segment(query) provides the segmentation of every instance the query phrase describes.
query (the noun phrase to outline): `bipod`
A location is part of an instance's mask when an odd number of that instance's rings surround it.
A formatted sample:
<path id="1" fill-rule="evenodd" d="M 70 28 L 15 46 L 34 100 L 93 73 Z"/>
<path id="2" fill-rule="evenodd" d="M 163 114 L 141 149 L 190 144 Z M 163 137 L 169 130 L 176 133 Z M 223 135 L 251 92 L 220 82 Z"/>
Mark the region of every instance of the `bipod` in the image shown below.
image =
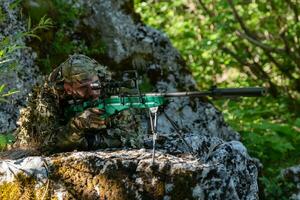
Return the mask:
<path id="1" fill-rule="evenodd" d="M 151 131 L 153 136 L 152 140 L 153 138 L 153 142 L 152 159 L 152 166 L 154 166 L 155 160 L 155 151 L 157 135 L 157 119 L 158 107 L 152 107 L 150 108 L 149 109 L 149 113 L 150 121 Z"/>
<path id="2" fill-rule="evenodd" d="M 159 107 L 151 107 L 153 108 L 149 108 L 149 114 L 151 130 L 153 138 L 152 137 L 153 141 L 152 158 L 152 166 L 154 166 L 155 162 L 155 155 L 157 135 L 157 119 L 158 121 L 157 115 Z M 175 130 L 176 133 L 186 146 L 187 150 L 190 154 L 198 159 L 198 154 L 193 152 L 193 150 L 192 148 L 184 138 L 183 136 L 183 132 L 173 120 L 168 116 L 164 110 L 163 109 L 163 113 L 166 118 L 170 123 Z"/>
<path id="3" fill-rule="evenodd" d="M 183 132 L 173 120 L 167 115 L 165 111 L 163 111 L 163 113 L 168 121 L 169 121 L 172 126 L 175 130 L 175 131 L 179 137 L 183 142 L 187 148 L 187 151 L 189 151 L 191 155 L 196 156 L 194 157 L 198 158 L 198 154 L 193 152 L 193 149 L 192 148 L 187 142 L 184 138 L 183 136 Z"/>

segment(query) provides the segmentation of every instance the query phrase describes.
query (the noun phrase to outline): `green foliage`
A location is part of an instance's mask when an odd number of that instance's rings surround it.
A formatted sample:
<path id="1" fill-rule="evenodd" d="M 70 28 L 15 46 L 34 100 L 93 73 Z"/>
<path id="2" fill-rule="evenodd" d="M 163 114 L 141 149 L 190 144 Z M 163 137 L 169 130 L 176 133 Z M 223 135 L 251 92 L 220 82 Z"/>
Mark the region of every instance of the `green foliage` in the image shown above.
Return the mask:
<path id="1" fill-rule="evenodd" d="M 4 23 L 6 19 L 6 15 L 3 10 L 4 9 L 0 8 L 0 24 Z"/>
<path id="2" fill-rule="evenodd" d="M 144 21 L 150 25 L 167 32 L 174 45 L 179 49 L 191 68 L 195 77 L 199 80 L 199 85 L 204 88 L 217 83 L 223 85 L 231 84 L 236 86 L 245 85 L 265 85 L 270 87 L 270 91 L 273 95 L 277 95 L 282 92 L 289 97 L 291 101 L 299 106 L 300 90 L 300 57 L 299 53 L 300 45 L 299 41 L 300 31 L 300 25 L 296 10 L 299 9 L 300 5 L 293 1 L 245 1 L 219 0 L 215 1 L 205 0 L 185 0 L 163 1 L 147 0 L 149 1 L 136 1 L 136 10 L 141 14 Z M 234 68 L 237 73 L 232 74 L 230 73 Z M 240 74 L 244 77 L 236 77 Z"/>
<path id="3" fill-rule="evenodd" d="M 96 57 L 104 54 L 105 46 L 99 38 L 101 36 L 95 38 L 88 35 L 91 30 L 87 30 L 85 26 L 78 21 L 83 17 L 82 9 L 64 1 L 58 0 L 48 1 L 40 0 L 36 2 L 38 6 L 33 6 L 25 0 L 24 6 L 31 17 L 36 24 L 36 18 L 42 15 L 48 15 L 54 20 L 53 28 L 47 32 L 43 32 L 39 35 L 42 35 L 43 44 L 36 44 L 36 40 L 32 40 L 29 44 L 38 54 L 38 63 L 42 72 L 46 73 L 50 73 L 52 69 L 59 65 L 62 62 L 70 55 L 76 53 L 81 53 L 92 57 Z M 98 35 L 94 33 L 90 35 Z"/>
<path id="4" fill-rule="evenodd" d="M 259 158 L 263 165 L 263 175 L 260 180 L 264 187 L 264 194 L 266 199 L 287 199 L 288 195 L 294 190 L 295 186 L 291 183 L 284 181 L 279 175 L 281 170 L 294 165 L 299 164 L 300 150 L 300 118 L 295 114 L 288 111 L 288 101 L 283 98 L 279 98 L 275 99 L 271 97 L 263 97 L 265 98 L 253 99 L 245 99 L 242 101 L 238 102 L 230 100 L 219 100 L 215 102 L 218 107 L 222 111 L 227 122 L 236 130 L 241 134 L 243 142 L 247 148 L 251 156 Z"/>
<path id="5" fill-rule="evenodd" d="M 31 25 L 31 20 L 29 17 L 27 29 L 26 31 L 21 31 L 12 36 L 5 36 L 0 42 L 0 73 L 2 73 L 6 70 L 9 69 L 13 69 L 18 65 L 18 61 L 14 58 L 13 53 L 19 49 L 27 47 L 20 45 L 18 45 L 17 41 L 22 38 L 36 38 L 40 39 L 38 35 L 37 36 L 37 32 L 41 30 L 45 30 L 49 29 L 52 25 L 52 21 L 48 18 L 45 16 L 43 17 L 42 17 L 37 25 L 33 27 Z M 2 102 L 9 103 L 6 98 L 18 92 L 17 90 L 13 89 L 11 89 L 7 91 L 5 90 L 6 86 L 7 85 L 4 84 L 0 85 L 0 103 L 4 103 Z M 13 9 L 20 2 L 16 1 L 10 5 L 11 9 Z M 1 18 L 1 11 L 0 13 L 0 20 Z"/>
<path id="6" fill-rule="evenodd" d="M 36 26 L 32 27 L 31 23 L 31 19 L 29 17 L 28 22 L 27 31 L 21 31 L 12 36 L 7 36 L 3 38 L 0 42 L 0 70 L 5 68 L 7 67 L 11 67 L 13 66 L 12 62 L 18 62 L 13 58 L 11 57 L 12 53 L 21 48 L 25 48 L 25 46 L 19 45 L 18 46 L 17 41 L 21 38 L 36 38 L 40 39 L 40 38 L 37 34 L 37 32 L 41 30 L 45 30 L 49 29 L 52 25 L 52 23 L 51 19 L 50 19 L 45 16 L 41 18 L 39 22 Z"/>
<path id="7" fill-rule="evenodd" d="M 291 198 L 289 198 L 293 193 L 293 191 L 296 191 L 296 188 L 294 183 L 283 180 L 283 178 L 279 176 L 277 176 L 276 178 L 270 179 L 266 177 L 261 177 L 260 180 L 265 187 L 264 189 L 265 199 L 272 200 L 278 200 L 280 196 L 280 200 L 287 200 Z"/>
<path id="8" fill-rule="evenodd" d="M 8 144 L 10 144 L 14 142 L 15 140 L 14 136 L 10 133 L 6 134 L 0 134 L 0 151 L 4 150 Z"/>
<path id="9" fill-rule="evenodd" d="M 264 195 L 266 199 L 284 199 L 293 190 L 291 184 L 286 184 L 279 176 L 280 170 L 299 163 L 300 151 L 300 118 L 299 114 L 300 104 L 300 63 L 299 50 L 300 26 L 298 13 L 300 6 L 296 1 L 265 1 L 219 0 L 215 1 L 205 0 L 183 0 L 163 1 L 149 0 L 145 1 L 135 0 L 136 11 L 141 14 L 142 20 L 147 24 L 167 33 L 175 47 L 182 53 L 200 88 L 204 89 L 216 84 L 221 87 L 266 86 L 270 88 L 270 93 L 278 97 L 246 98 L 240 101 L 226 100 L 219 100 L 215 101 L 216 106 L 223 112 L 226 121 L 241 134 L 243 142 L 251 155 L 260 159 L 264 166 L 260 180 L 264 187 Z"/>
<path id="10" fill-rule="evenodd" d="M 0 134 L 0 151 L 2 151 L 6 146 L 6 137 L 4 135 Z"/>
<path id="11" fill-rule="evenodd" d="M 143 76 L 142 79 L 142 81 L 140 85 L 139 85 L 141 92 L 146 92 L 144 93 L 151 91 L 153 91 L 153 86 L 150 81 L 148 77 L 147 76 Z"/>
<path id="12" fill-rule="evenodd" d="M 20 34 L 16 34 L 18 35 L 13 37 L 12 38 L 8 36 L 4 37 L 4 39 L 0 41 L 0 72 L 8 68 L 13 68 L 17 65 L 16 60 L 11 57 L 11 54 L 15 51 L 21 48 L 25 48 L 24 47 L 16 44 L 16 40 L 19 38 Z"/>
<path id="13" fill-rule="evenodd" d="M 5 90 L 4 90 L 6 86 L 7 85 L 3 84 L 1 85 L 0 86 L 0 103 L 4 102 L 8 103 L 10 102 L 6 99 L 7 97 L 19 92 L 20 91 L 18 91 L 14 89 L 8 90 L 10 91 L 5 92 Z"/>
<path id="14" fill-rule="evenodd" d="M 248 148 L 251 155 L 260 159 L 263 163 L 265 172 L 270 175 L 275 175 L 279 173 L 280 169 L 295 164 L 300 155 L 300 126 L 299 122 L 300 118 L 296 118 L 296 115 L 289 112 L 287 106 L 285 99 L 274 99 L 270 97 L 266 97 L 258 99 L 249 99 L 238 102 L 227 100 L 225 102 L 220 100 L 215 102 L 216 104 L 223 113 L 228 123 L 236 129 L 241 135 L 244 143 Z"/>
<path id="15" fill-rule="evenodd" d="M 12 1 L 9 6 L 10 11 L 11 10 L 14 10 L 16 7 L 20 5 L 22 0 L 14 0 L 16 1 Z"/>
<path id="16" fill-rule="evenodd" d="M 40 20 L 38 24 L 34 27 L 32 27 L 31 20 L 31 19 L 29 16 L 27 27 L 27 31 L 25 32 L 21 32 L 19 37 L 27 37 L 36 38 L 41 41 L 41 39 L 37 34 L 38 31 L 43 30 L 47 30 L 51 28 L 53 24 L 52 20 L 44 15 Z"/>

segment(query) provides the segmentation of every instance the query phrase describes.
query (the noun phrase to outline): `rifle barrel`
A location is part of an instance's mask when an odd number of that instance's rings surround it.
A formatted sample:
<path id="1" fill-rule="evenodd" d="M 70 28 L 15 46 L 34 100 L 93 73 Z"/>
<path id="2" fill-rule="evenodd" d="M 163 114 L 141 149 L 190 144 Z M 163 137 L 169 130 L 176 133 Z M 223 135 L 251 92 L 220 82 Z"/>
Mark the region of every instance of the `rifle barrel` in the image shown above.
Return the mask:
<path id="1" fill-rule="evenodd" d="M 179 92 L 159 93 L 148 93 L 145 95 L 150 96 L 158 96 L 171 97 L 190 96 L 194 97 L 209 96 L 216 97 L 227 96 L 231 96 L 235 97 L 240 96 L 249 97 L 253 97 L 264 96 L 267 92 L 266 88 L 260 87 L 249 87 L 247 88 L 214 88 L 210 90 L 206 91 L 199 91 L 183 92 Z"/>

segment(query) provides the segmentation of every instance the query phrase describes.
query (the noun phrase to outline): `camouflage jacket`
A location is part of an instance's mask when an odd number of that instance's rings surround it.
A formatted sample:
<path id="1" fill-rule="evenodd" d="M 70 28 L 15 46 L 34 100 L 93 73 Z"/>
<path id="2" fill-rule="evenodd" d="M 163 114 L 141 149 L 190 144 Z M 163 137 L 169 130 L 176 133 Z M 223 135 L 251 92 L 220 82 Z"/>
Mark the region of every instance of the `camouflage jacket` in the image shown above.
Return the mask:
<path id="1" fill-rule="evenodd" d="M 128 111 L 123 112 L 111 119 L 105 120 L 101 120 L 99 116 L 104 112 L 94 108 L 90 108 L 69 118 L 64 115 L 64 110 L 68 105 L 68 94 L 62 89 L 58 89 L 55 84 L 59 76 L 58 72 L 63 70 L 61 65 L 50 75 L 50 79 L 42 86 L 36 86 L 28 100 L 28 106 L 20 111 L 20 117 L 18 123 L 19 127 L 15 132 L 17 140 L 13 146 L 19 148 L 34 149 L 40 152 L 56 152 L 74 150 L 74 149 L 83 150 L 102 148 L 108 148 L 125 146 L 134 147 L 143 147 L 143 138 L 146 131 L 140 125 L 140 118 L 133 115 Z M 76 79 L 84 74 L 77 70 Z M 82 56 L 78 59 L 88 59 Z M 84 62 L 90 62 L 89 60 Z"/>

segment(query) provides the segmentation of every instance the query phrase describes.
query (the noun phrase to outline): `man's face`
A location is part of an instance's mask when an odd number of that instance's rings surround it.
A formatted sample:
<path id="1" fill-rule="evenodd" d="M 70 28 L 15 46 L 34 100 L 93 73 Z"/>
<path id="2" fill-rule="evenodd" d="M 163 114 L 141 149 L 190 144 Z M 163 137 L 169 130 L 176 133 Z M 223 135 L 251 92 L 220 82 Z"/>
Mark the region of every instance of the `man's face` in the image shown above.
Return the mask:
<path id="1" fill-rule="evenodd" d="M 97 76 L 93 76 L 89 79 L 79 81 L 71 82 L 65 82 L 64 84 L 64 88 L 68 95 L 70 95 L 74 97 L 77 97 L 87 99 L 91 98 L 94 99 L 98 98 L 100 95 L 100 90 L 93 90 L 90 85 L 90 84 L 99 80 Z"/>

